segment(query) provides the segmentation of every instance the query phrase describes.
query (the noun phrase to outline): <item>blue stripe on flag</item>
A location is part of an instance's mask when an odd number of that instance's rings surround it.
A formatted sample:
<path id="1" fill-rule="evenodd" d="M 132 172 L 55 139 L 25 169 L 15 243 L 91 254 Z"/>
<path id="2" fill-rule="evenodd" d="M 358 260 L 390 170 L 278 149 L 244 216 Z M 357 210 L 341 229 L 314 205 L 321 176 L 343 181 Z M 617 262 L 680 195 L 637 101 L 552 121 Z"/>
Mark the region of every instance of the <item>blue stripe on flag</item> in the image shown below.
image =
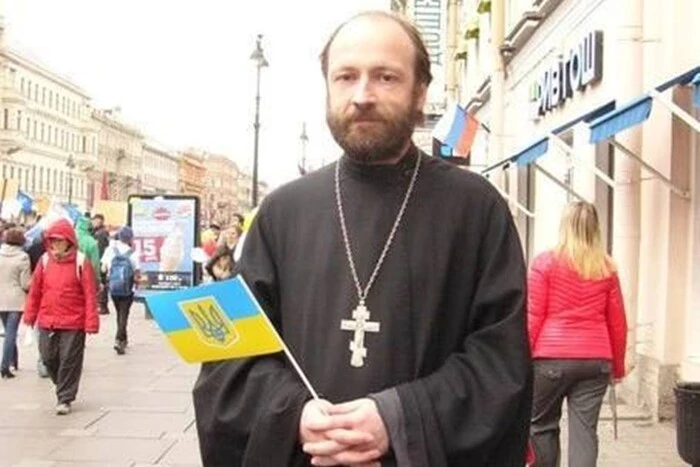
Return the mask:
<path id="1" fill-rule="evenodd" d="M 443 142 L 444 144 L 453 148 L 456 147 L 463 132 L 466 124 L 466 115 L 464 111 L 461 107 L 457 106 L 452 124 L 449 132 Z"/>
<path id="2" fill-rule="evenodd" d="M 178 304 L 182 302 L 200 299 L 207 297 L 214 297 L 229 318 L 233 320 L 256 316 L 260 313 L 255 303 L 247 293 L 240 277 L 237 277 L 231 280 L 219 282 L 173 292 L 167 292 L 145 296 L 150 311 L 163 331 L 167 333 L 189 329 L 191 325 L 180 309 Z"/>

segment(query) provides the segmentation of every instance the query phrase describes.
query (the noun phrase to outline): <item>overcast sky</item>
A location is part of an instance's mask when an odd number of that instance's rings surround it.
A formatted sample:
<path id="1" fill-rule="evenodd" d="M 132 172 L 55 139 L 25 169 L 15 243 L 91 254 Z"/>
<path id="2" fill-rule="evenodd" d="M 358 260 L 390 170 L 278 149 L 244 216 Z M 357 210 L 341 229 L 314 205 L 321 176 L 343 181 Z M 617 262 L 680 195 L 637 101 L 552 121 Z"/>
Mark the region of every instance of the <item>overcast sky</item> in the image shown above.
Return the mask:
<path id="1" fill-rule="evenodd" d="M 195 0 L 0 0 L 5 18 L 8 41 L 11 46 L 25 52 L 74 81 L 89 93 L 96 107 L 121 106 L 124 118 L 140 127 L 157 141 L 171 148 L 193 146 L 226 154 L 245 167 L 252 168 L 255 68 L 249 57 L 254 48 L 256 33 L 264 34 L 263 45 L 270 67 L 263 69 L 261 115 L 260 178 L 276 186 L 297 176 L 296 166 L 301 152 L 300 137 L 303 121 L 307 122 L 309 139 L 308 157 L 313 165 L 336 158 L 339 152 L 325 125 L 325 88 L 319 68 L 318 56 L 328 35 L 338 23 L 357 11 L 389 7 L 389 0 L 271 0 L 265 1 Z"/>

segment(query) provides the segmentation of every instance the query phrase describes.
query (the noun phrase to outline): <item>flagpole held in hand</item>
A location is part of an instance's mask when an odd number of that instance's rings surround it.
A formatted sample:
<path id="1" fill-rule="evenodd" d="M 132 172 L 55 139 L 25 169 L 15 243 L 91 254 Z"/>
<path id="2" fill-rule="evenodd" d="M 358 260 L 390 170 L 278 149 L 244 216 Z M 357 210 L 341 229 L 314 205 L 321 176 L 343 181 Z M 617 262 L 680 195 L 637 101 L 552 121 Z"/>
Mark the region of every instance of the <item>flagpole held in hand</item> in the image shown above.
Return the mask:
<path id="1" fill-rule="evenodd" d="M 285 354 L 291 363 L 295 370 L 310 393 L 315 400 L 320 400 L 320 397 L 313 387 L 305 374 L 290 351 L 286 344 L 279 334 L 277 330 L 263 309 L 259 309 L 267 324 L 281 344 L 282 347 Z M 241 276 L 241 281 L 246 291 L 256 304 L 258 303 L 244 278 Z"/>

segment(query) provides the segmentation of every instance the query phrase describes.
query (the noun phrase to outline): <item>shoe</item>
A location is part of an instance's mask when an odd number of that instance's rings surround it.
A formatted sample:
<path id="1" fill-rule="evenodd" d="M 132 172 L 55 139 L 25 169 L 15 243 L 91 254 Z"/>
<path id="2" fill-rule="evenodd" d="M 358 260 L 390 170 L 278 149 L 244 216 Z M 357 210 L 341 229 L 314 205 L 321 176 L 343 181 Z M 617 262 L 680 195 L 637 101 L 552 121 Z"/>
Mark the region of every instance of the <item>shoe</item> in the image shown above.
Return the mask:
<path id="1" fill-rule="evenodd" d="M 49 376 L 48 371 L 46 367 L 40 359 L 37 363 L 37 373 L 40 378 L 48 378 Z"/>
<path id="2" fill-rule="evenodd" d="M 105 309 L 103 310 L 99 310 L 98 313 L 100 315 L 108 315 L 110 314 L 109 310 Z"/>
<path id="3" fill-rule="evenodd" d="M 120 342 L 116 342 L 114 346 L 113 347 L 117 354 L 120 355 L 124 355 L 125 353 L 125 347 L 124 343 Z"/>
<path id="4" fill-rule="evenodd" d="M 69 403 L 59 403 L 56 407 L 56 414 L 59 415 L 66 415 L 70 414 L 71 410 L 71 407 Z"/>
<path id="5" fill-rule="evenodd" d="M 4 369 L 0 370 L 0 375 L 2 379 L 8 379 L 15 378 L 15 375 L 8 369 Z"/>

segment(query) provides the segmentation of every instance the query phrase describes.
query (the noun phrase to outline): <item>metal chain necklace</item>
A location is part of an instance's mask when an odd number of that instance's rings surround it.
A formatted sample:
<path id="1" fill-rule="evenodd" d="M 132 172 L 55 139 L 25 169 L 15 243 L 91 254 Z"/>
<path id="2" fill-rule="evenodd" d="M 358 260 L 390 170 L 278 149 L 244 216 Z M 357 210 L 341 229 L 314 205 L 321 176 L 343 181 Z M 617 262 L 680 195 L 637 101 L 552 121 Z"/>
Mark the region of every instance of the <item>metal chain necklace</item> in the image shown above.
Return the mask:
<path id="1" fill-rule="evenodd" d="M 346 254 L 358 296 L 359 303 L 353 312 L 351 320 L 341 320 L 341 330 L 354 332 L 353 338 L 350 342 L 351 358 L 351 366 L 361 368 L 364 364 L 364 359 L 367 355 L 367 349 L 364 345 L 364 332 L 379 332 L 380 322 L 369 322 L 370 314 L 365 305 L 367 297 L 376 279 L 388 252 L 393 244 L 394 238 L 414 189 L 421 162 L 420 152 L 417 157 L 414 169 L 402 203 L 391 230 L 368 281 L 367 285 L 363 288 L 359 279 L 352 251 L 344 212 L 340 187 L 340 161 L 336 162 L 335 175 L 335 192 L 341 229 Z"/>

